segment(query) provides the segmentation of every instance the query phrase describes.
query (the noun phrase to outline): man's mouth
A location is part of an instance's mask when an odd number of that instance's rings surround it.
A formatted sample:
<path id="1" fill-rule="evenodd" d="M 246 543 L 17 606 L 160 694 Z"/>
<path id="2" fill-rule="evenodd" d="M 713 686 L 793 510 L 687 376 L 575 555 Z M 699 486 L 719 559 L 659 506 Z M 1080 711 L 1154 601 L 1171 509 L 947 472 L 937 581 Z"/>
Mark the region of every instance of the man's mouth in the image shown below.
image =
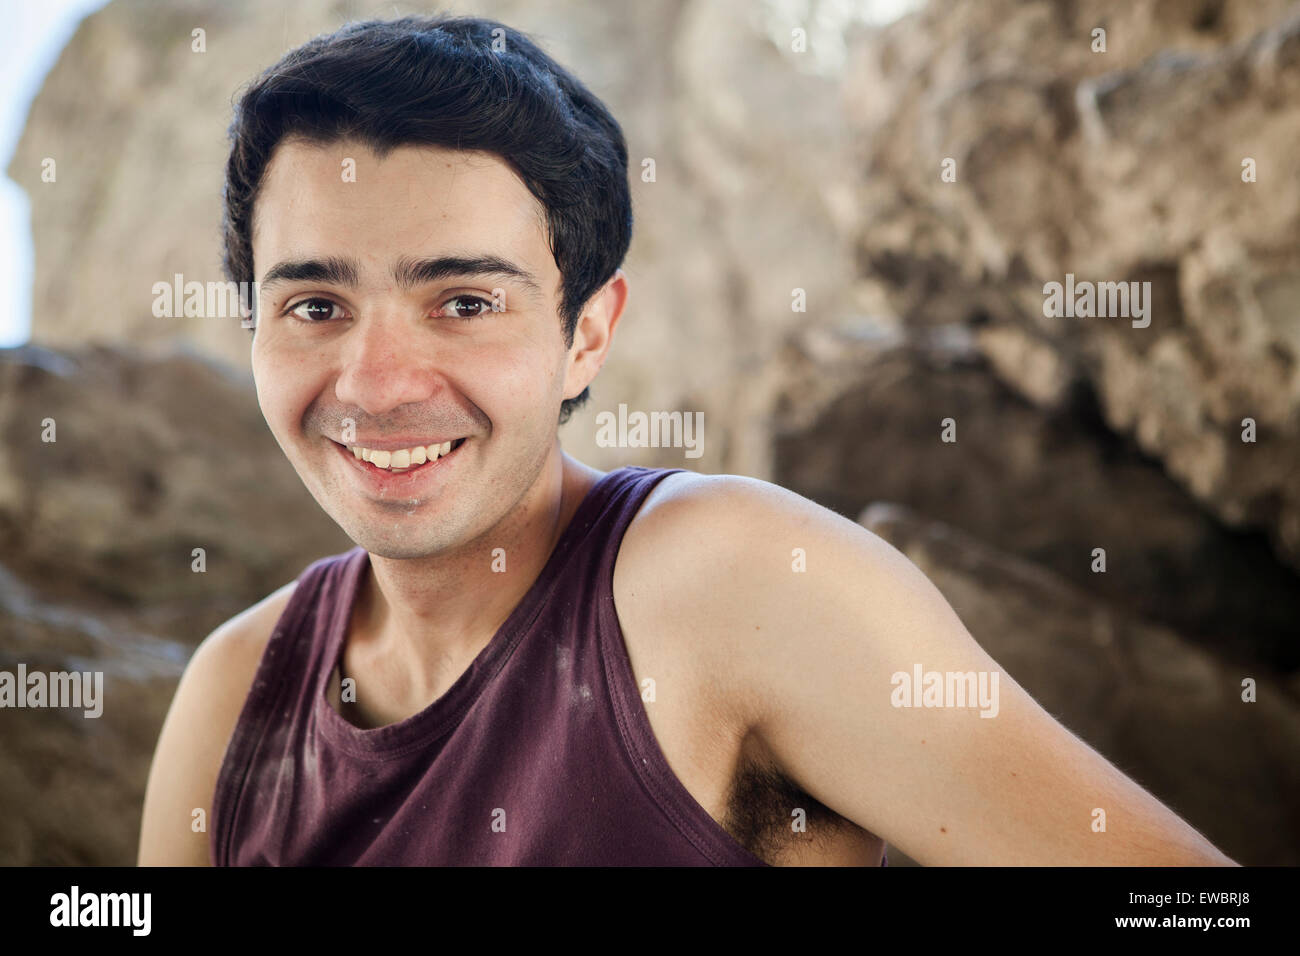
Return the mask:
<path id="1" fill-rule="evenodd" d="M 391 474 L 401 474 L 421 468 L 451 454 L 467 439 L 463 437 L 457 439 L 425 445 L 416 445 L 404 448 L 387 450 L 373 449 L 360 445 L 350 445 L 344 446 L 356 459 L 366 462 L 376 469 Z"/>

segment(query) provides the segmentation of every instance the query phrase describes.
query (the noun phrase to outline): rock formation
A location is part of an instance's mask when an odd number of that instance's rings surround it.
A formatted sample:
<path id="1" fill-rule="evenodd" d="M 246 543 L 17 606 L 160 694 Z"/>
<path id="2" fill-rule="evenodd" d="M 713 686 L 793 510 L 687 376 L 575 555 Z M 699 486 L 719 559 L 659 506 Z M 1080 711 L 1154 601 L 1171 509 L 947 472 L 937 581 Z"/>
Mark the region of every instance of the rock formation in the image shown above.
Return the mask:
<path id="1" fill-rule="evenodd" d="M 998 0 L 979 4 L 935 4 L 856 48 L 847 79 L 854 125 L 868 145 L 854 234 L 861 270 L 879 297 L 908 324 L 969 324 L 1000 377 L 1038 405 L 1055 407 L 1080 383 L 1094 392 L 1108 427 L 1132 438 L 1223 523 L 1266 531 L 1283 558 L 1300 569 L 1300 323 L 1293 306 L 1300 283 L 1300 157 L 1293 146 L 1300 121 L 1300 8 L 1284 3 L 1026 3 Z M 1069 274 L 1088 280 L 1152 282 L 1153 318 L 1146 329 L 1113 319 L 1046 318 L 1043 286 Z M 940 181 L 943 159 L 955 159 L 956 182 Z M 1093 52 L 1092 30 L 1106 29 L 1107 51 Z M 1256 422 L 1257 442 L 1240 440 L 1246 417 Z"/>

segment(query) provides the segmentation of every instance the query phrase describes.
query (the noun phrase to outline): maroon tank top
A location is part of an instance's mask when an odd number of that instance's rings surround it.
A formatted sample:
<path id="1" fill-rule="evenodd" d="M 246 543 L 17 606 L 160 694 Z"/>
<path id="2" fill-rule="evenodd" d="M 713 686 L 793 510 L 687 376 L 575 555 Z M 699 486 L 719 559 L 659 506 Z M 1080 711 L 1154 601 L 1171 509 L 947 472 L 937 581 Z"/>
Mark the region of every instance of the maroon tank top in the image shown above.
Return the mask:
<path id="1" fill-rule="evenodd" d="M 670 769 L 655 739 L 633 674 L 614 607 L 612 576 L 621 537 L 653 486 L 674 471 L 633 466 L 607 473 L 588 491 L 532 587 L 462 676 L 437 700 L 412 717 L 380 728 L 360 729 L 341 716 L 327 700 L 329 678 L 340 662 L 347 625 L 369 554 L 361 547 L 313 563 L 304 571 L 268 642 L 223 761 L 214 796 L 211 862 L 221 865 L 768 865 L 739 844 L 690 794 Z"/>

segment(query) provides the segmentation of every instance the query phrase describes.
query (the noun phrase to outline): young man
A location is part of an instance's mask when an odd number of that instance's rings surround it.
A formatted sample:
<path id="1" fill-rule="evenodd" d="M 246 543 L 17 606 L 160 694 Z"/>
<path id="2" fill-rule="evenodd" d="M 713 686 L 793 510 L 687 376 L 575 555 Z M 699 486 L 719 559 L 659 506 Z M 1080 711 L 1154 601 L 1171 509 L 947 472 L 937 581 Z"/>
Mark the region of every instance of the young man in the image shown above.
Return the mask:
<path id="1" fill-rule="evenodd" d="M 355 24 L 296 49 L 254 83 L 237 106 L 226 190 L 226 266 L 231 280 L 258 283 L 252 357 L 259 403 L 270 428 L 309 490 L 358 547 L 324 560 L 210 634 L 189 663 L 164 726 L 148 783 L 139 856 L 141 864 L 882 864 L 886 839 L 923 864 L 1231 864 L 1203 837 L 1053 720 L 983 652 L 933 585 L 901 554 L 862 528 L 785 490 L 748 478 L 629 468 L 601 474 L 563 453 L 556 430 L 599 372 L 629 295 L 621 265 L 632 233 L 625 144 L 619 126 L 599 101 L 524 36 L 489 20 L 408 18 Z M 985 706 L 900 692 L 899 680 L 923 669 L 958 676 L 951 688 L 993 691 Z M 191 827 L 198 808 L 208 811 L 207 833 Z"/>

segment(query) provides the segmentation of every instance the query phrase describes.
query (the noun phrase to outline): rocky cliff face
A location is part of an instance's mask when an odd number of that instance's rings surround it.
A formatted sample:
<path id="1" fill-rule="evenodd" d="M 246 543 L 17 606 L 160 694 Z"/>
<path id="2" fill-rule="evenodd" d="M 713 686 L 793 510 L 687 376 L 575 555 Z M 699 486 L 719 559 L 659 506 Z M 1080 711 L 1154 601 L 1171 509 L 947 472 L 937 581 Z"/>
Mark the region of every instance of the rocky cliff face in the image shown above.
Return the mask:
<path id="1" fill-rule="evenodd" d="M 776 481 L 862 522 L 904 551 L 939 585 L 974 636 L 1051 712 L 1182 812 L 1242 863 L 1294 863 L 1298 783 L 1286 758 L 1295 745 L 1300 654 L 1300 325 L 1294 310 L 1300 183 L 1293 151 L 1300 72 L 1300 9 L 1280 2 L 936 2 L 882 30 L 846 29 L 846 60 L 792 52 L 781 4 L 715 0 L 606 4 L 490 0 L 474 9 L 533 33 L 607 100 L 628 135 L 637 230 L 629 262 L 632 300 L 590 405 L 561 432 L 567 449 L 601 469 L 632 463 L 740 473 Z M 151 314 L 154 282 L 218 279 L 219 196 L 231 97 L 245 80 L 305 38 L 390 5 L 117 0 L 82 24 L 39 96 L 9 173 L 31 193 L 36 246 L 34 346 L 2 353 L 0 389 L 0 666 L 102 667 L 116 717 L 94 726 L 37 710 L 7 717 L 0 752 L 17 771 L 0 784 L 0 862 L 131 863 L 147 766 L 176 677 L 196 642 L 215 625 L 291 579 L 311 560 L 351 545 L 308 496 L 262 422 L 248 374 L 248 336 L 236 319 L 160 319 Z M 595 415 L 617 407 L 705 411 L 705 457 L 686 461 L 681 450 L 598 447 Z M 1150 322 L 1044 315 L 1045 283 L 1150 281 Z M 1262 705 L 1248 708 L 1236 697 L 1242 676 L 1259 679 Z M 1214 801 L 1226 790 L 1245 795 L 1228 815 Z M 1093 548 L 1107 548 L 1108 573 L 1091 570 Z M 1241 442 L 1242 418 L 1256 421 L 1257 442 Z M 56 421 L 58 442 L 41 441 L 43 419 Z M 955 419 L 957 442 L 940 441 L 945 417 Z M 192 30 L 205 29 L 206 53 L 191 51 Z M 56 159 L 57 180 L 41 181 L 44 158 Z M 792 290 L 805 290 L 807 312 L 792 312 Z M 205 548 L 206 572 L 192 570 L 193 548 Z M 656 160 L 653 183 L 638 175 L 645 158 Z M 1106 30 L 1106 52 L 1092 50 L 1096 27 Z"/>
<path id="2" fill-rule="evenodd" d="M 18 556 L 29 576 L 40 579 L 77 581 L 92 591 L 141 605 L 201 600 L 214 595 L 231 595 L 235 601 L 271 592 L 296 576 L 305 557 L 352 545 L 320 510 L 264 425 L 249 378 L 197 355 L 149 359 L 128 351 L 93 345 L 85 349 L 54 352 L 36 347 L 0 351 L 0 537 L 5 555 Z M 196 549 L 202 549 L 202 572 L 193 571 Z"/>
<path id="3" fill-rule="evenodd" d="M 934 326 L 918 335 L 902 336 L 865 327 L 797 336 L 782 350 L 779 363 L 786 376 L 770 420 L 778 483 L 851 517 L 875 500 L 902 501 L 920 513 L 971 533 L 981 540 L 1047 568 L 1098 598 L 1175 627 L 1184 635 L 1240 662 L 1287 670 L 1300 666 L 1300 591 L 1295 574 L 1275 557 L 1265 536 L 1229 529 L 1206 512 L 1192 495 L 1130 441 L 1109 431 L 1086 390 L 1054 408 L 1038 407 L 992 373 L 992 365 L 979 350 L 977 335 L 959 326 Z M 940 441 L 941 422 L 950 416 L 955 424 L 955 442 Z M 1097 548 L 1105 550 L 1105 573 L 1095 570 Z"/>
<path id="4" fill-rule="evenodd" d="M 995 3 L 936 5 L 857 48 L 846 86 L 857 91 L 851 121 L 868 143 L 855 237 L 858 261 L 876 293 L 909 324 L 961 323 L 973 328 L 998 377 L 1040 406 L 1055 407 L 1078 385 L 1094 392 L 1109 428 L 1136 441 L 1223 523 L 1266 530 L 1290 566 L 1300 568 L 1300 330 L 1294 303 L 1300 286 L 1300 160 L 1293 146 L 1300 126 L 1300 8 L 1282 3 Z M 1150 326 L 1137 329 L 1124 319 L 1045 317 L 1044 285 L 1067 277 L 1094 282 L 1151 282 Z M 1107 29 L 1107 52 L 1092 52 L 1091 30 Z M 940 163 L 955 160 L 956 182 L 940 181 Z M 1240 440 L 1247 417 L 1256 423 L 1256 443 Z"/>

